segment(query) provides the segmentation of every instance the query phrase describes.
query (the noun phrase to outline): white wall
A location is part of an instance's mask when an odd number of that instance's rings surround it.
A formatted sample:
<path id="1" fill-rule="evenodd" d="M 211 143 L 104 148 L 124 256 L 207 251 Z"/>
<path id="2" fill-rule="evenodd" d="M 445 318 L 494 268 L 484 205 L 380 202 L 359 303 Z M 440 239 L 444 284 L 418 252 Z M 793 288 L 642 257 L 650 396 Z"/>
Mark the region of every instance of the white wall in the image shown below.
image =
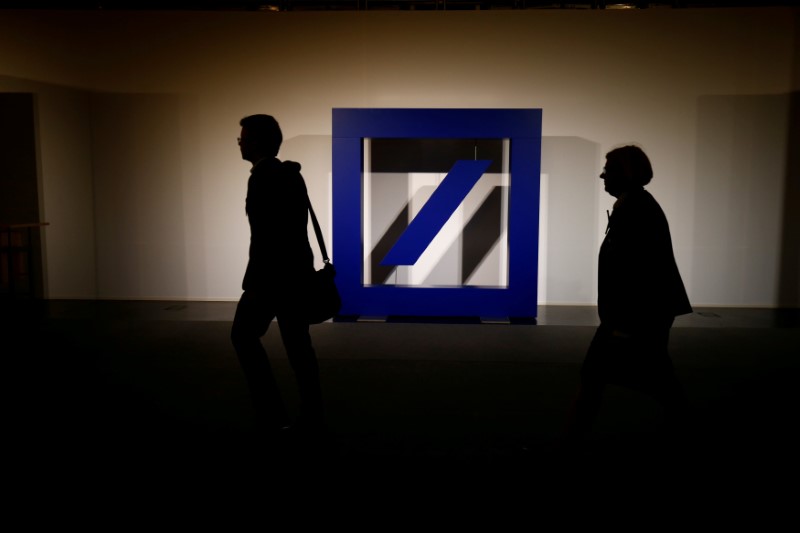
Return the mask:
<path id="1" fill-rule="evenodd" d="M 612 202 L 597 179 L 605 152 L 623 142 L 641 143 L 653 161 L 656 175 L 650 188 L 670 218 L 677 258 L 694 305 L 800 306 L 797 228 L 787 227 L 786 209 L 799 208 L 796 195 L 786 198 L 790 178 L 797 181 L 797 132 L 789 120 L 792 91 L 799 91 L 798 9 L 758 9 L 654 9 L 638 11 L 572 11 L 269 13 L 166 13 L 0 11 L 0 90 L 29 90 L 38 94 L 43 210 L 46 221 L 47 294 L 51 298 L 236 299 L 246 260 L 248 232 L 243 203 L 249 166 L 240 160 L 235 142 L 239 117 L 260 111 L 276 115 L 285 132 L 281 157 L 300 160 L 321 221 L 330 239 L 330 140 L 332 107 L 536 107 L 544 109 L 542 172 L 548 176 L 545 299 L 542 303 L 592 304 L 595 300 L 596 254 Z"/>

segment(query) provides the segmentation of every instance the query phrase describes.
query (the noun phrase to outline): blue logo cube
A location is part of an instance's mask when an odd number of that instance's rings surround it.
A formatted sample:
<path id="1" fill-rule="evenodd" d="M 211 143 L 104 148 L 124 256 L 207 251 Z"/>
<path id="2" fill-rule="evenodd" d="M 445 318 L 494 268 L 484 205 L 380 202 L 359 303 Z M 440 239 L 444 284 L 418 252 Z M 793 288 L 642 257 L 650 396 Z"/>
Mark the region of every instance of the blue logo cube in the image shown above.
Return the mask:
<path id="1" fill-rule="evenodd" d="M 519 319 L 535 319 L 537 306 L 539 190 L 542 109 L 374 109 L 334 108 L 333 113 L 333 241 L 337 279 L 343 302 L 341 316 L 485 317 Z M 446 275 L 435 263 L 445 256 L 458 259 Z M 489 266 L 495 276 L 487 283 L 483 272 L 489 256 L 500 259 Z M 372 205 L 376 189 L 382 190 L 381 205 Z"/>

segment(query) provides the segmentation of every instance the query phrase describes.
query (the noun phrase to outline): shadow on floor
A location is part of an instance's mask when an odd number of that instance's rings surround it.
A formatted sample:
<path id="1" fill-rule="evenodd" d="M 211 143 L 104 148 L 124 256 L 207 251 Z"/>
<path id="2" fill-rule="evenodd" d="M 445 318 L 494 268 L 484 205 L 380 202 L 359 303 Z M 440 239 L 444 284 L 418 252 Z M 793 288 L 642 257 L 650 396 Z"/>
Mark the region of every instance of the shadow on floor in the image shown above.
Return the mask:
<path id="1" fill-rule="evenodd" d="M 689 395 L 695 417 L 693 430 L 680 442 L 665 439 L 659 407 L 649 399 L 623 389 L 610 388 L 592 439 L 582 449 L 561 455 L 553 449 L 577 384 L 578 369 L 594 330 L 590 325 L 537 325 L 327 323 L 312 327 L 319 359 L 331 434 L 305 447 L 268 441 L 255 432 L 244 382 L 228 340 L 230 322 L 209 314 L 184 320 L 163 320 L 129 309 L 113 314 L 43 312 L 41 308 L 16 308 L 3 314 L 7 390 L 11 392 L 11 432 L 17 466 L 30 478 L 77 475 L 116 484 L 133 478 L 187 485 L 230 482 L 255 477 L 296 479 L 298 470 L 329 481 L 346 478 L 398 488 L 409 483 L 463 487 L 487 479 L 535 488 L 551 482 L 632 477 L 657 483 L 713 483 L 717 487 L 748 486 L 795 472 L 798 440 L 793 427 L 798 405 L 794 386 L 799 376 L 800 329 L 793 327 L 686 327 L 673 329 L 672 350 L 676 367 Z M 296 409 L 294 382 L 275 330 L 263 339 L 290 409 Z"/>

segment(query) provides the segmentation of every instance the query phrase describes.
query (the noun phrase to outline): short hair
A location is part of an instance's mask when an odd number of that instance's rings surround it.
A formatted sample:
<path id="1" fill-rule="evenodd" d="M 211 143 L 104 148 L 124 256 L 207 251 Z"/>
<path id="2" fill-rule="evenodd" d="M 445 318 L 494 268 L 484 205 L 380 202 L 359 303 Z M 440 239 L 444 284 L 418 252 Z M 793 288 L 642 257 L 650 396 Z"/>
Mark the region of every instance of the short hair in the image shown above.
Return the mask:
<path id="1" fill-rule="evenodd" d="M 607 153 L 606 158 L 608 162 L 613 162 L 616 169 L 618 169 L 631 184 L 637 184 L 643 186 L 649 183 L 653 177 L 653 172 L 651 163 L 648 157 L 640 147 L 633 145 L 628 145 L 614 149 Z"/>
<path id="2" fill-rule="evenodd" d="M 247 129 L 251 141 L 261 145 L 269 151 L 271 155 L 276 156 L 280 148 L 283 139 L 280 127 L 276 119 L 270 115 L 262 114 L 256 114 L 242 118 L 239 123 L 241 127 Z"/>

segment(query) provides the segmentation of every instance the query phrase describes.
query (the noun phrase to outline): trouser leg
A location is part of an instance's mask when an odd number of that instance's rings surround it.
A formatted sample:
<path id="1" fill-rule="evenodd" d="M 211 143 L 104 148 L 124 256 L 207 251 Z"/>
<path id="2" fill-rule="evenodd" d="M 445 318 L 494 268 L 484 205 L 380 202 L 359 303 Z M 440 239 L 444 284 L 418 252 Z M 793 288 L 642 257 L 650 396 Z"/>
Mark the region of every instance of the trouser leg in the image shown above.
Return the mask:
<path id="1" fill-rule="evenodd" d="M 604 383 L 583 379 L 568 415 L 567 425 L 562 438 L 562 444 L 567 445 L 575 445 L 584 439 L 589 433 L 594 422 L 598 415 L 601 406 L 604 389 Z"/>
<path id="2" fill-rule="evenodd" d="M 301 403 L 300 408 L 300 424 L 311 427 L 323 425 L 324 417 L 323 402 L 318 363 L 309 332 L 309 326 L 304 320 L 289 316 L 278 315 L 278 322 L 282 338 L 289 361 L 295 374 Z"/>
<path id="3" fill-rule="evenodd" d="M 605 353 L 607 349 L 608 331 L 601 326 L 596 331 L 581 369 L 581 382 L 576 396 L 571 406 L 568 414 L 567 423 L 562 439 L 565 444 L 573 444 L 585 438 L 588 434 L 599 412 L 605 387 Z"/>
<path id="4" fill-rule="evenodd" d="M 245 292 L 238 304 L 231 332 L 231 339 L 247 382 L 254 409 L 259 420 L 267 429 L 276 429 L 284 426 L 289 422 L 266 351 L 261 342 L 261 337 L 266 333 L 274 314 L 267 305 Z"/>
<path id="5" fill-rule="evenodd" d="M 669 433 L 679 436 L 689 428 L 690 422 L 690 413 L 688 401 L 682 385 L 672 371 L 655 389 L 652 394 L 660 403 L 664 410 L 666 428 Z"/>
<path id="6" fill-rule="evenodd" d="M 668 349 L 671 320 L 670 323 L 659 329 L 652 332 L 649 336 L 649 347 L 653 362 L 653 366 L 651 370 L 649 392 L 663 407 L 668 430 L 675 432 L 681 431 L 687 420 L 688 412 L 688 402 L 683 387 L 676 374 Z"/>

